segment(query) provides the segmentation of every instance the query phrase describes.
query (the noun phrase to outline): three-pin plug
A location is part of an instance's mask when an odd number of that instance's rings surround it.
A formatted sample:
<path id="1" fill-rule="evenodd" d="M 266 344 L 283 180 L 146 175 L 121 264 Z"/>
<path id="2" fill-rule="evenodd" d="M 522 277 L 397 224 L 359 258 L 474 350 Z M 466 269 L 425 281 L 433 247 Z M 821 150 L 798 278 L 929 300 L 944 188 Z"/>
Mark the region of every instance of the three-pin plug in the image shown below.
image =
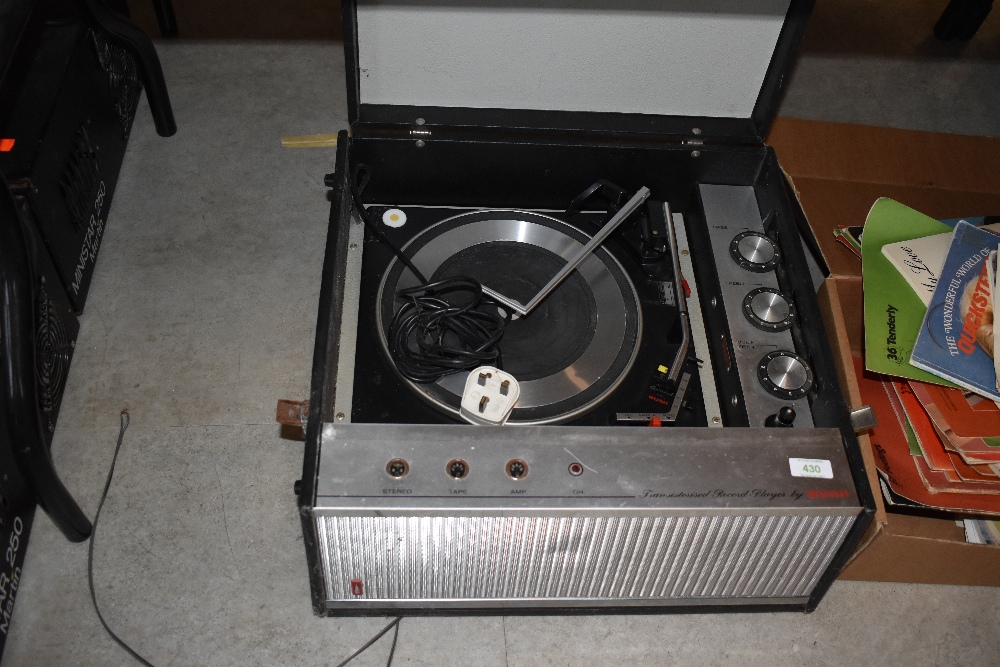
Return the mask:
<path id="1" fill-rule="evenodd" d="M 461 404 L 460 415 L 472 424 L 483 425 L 502 425 L 507 421 L 518 399 L 520 391 L 518 381 L 510 374 L 491 366 L 482 366 L 472 371 L 467 378 Z"/>

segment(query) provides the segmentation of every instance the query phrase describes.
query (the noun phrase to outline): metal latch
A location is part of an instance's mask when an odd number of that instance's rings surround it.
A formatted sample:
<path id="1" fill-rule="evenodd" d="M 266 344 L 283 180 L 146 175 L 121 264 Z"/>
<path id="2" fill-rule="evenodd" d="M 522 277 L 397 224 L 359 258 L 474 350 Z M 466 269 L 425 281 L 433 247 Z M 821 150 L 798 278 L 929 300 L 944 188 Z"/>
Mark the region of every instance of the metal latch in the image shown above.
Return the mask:
<path id="1" fill-rule="evenodd" d="M 860 433 L 877 425 L 877 419 L 871 407 L 866 405 L 859 408 L 855 409 L 850 412 L 850 417 L 853 429 L 856 433 Z"/>

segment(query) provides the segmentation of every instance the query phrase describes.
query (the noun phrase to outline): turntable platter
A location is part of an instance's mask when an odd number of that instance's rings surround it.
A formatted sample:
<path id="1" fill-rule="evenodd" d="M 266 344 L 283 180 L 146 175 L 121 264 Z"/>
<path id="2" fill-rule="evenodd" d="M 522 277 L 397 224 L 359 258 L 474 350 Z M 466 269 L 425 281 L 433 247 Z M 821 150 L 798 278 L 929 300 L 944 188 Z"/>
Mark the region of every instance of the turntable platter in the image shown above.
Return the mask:
<path id="1" fill-rule="evenodd" d="M 555 423 L 569 420 L 595 406 L 619 385 L 634 362 L 641 336 L 641 311 L 634 286 L 617 260 L 601 247 L 531 314 L 508 323 L 500 344 L 504 369 L 519 380 L 522 394 L 509 421 L 519 423 Z M 474 277 L 484 285 L 523 303 L 540 290 L 573 253 L 589 240 L 588 235 L 561 221 L 541 214 L 518 211 L 482 211 L 458 215 L 432 226 L 417 235 L 403 249 L 419 270 L 432 281 L 459 275 Z M 397 290 L 418 285 L 416 277 L 395 258 L 380 284 L 377 320 L 385 353 L 386 330 L 401 302 L 395 295 Z M 457 415 L 467 372 L 447 376 L 434 383 L 422 384 L 406 381 L 414 392 L 443 411 Z"/>

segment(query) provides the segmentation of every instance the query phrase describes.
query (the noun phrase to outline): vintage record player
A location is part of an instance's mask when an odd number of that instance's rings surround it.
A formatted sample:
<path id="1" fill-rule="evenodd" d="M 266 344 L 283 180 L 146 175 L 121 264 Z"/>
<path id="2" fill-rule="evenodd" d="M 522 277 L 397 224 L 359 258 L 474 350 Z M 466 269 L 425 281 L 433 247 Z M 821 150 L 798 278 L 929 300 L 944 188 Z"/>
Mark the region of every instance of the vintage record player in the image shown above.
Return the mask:
<path id="1" fill-rule="evenodd" d="M 297 485 L 315 611 L 323 614 L 814 609 L 871 520 L 873 502 L 824 331 L 797 222 L 802 217 L 773 153 L 762 142 L 813 2 L 797 0 L 546 1 L 360 0 L 343 2 L 351 131 L 339 136 L 336 170 L 327 176 L 332 205 L 320 302 L 303 478 Z"/>

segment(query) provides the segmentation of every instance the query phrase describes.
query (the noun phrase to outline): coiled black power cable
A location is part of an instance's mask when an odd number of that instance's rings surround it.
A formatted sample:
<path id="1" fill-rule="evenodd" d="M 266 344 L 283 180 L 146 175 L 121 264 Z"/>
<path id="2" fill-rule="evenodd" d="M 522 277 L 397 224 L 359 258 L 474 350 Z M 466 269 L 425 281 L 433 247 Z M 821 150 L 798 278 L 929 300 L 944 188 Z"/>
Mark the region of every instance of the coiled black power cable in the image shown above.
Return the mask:
<path id="1" fill-rule="evenodd" d="M 419 383 L 434 382 L 447 375 L 491 364 L 502 369 L 502 356 L 499 345 L 505 327 L 512 317 L 494 300 L 485 295 L 481 284 L 473 278 L 460 276 L 429 282 L 408 257 L 369 217 L 361 196 L 371 177 L 371 168 L 360 162 L 351 173 L 350 186 L 352 199 L 364 224 L 416 277 L 421 285 L 397 291 L 396 296 L 404 301 L 392 319 L 387 336 L 388 350 L 399 372 L 409 380 Z M 617 211 L 627 192 L 604 179 L 585 189 L 569 206 L 567 213 L 580 209 L 587 200 L 598 193 L 608 200 L 610 211 Z M 463 292 L 469 295 L 463 302 L 456 297 Z M 442 297 L 450 294 L 451 300 Z"/>
<path id="2" fill-rule="evenodd" d="M 498 344 L 510 316 L 501 316 L 493 301 L 483 296 L 481 283 L 471 278 L 457 277 L 400 290 L 396 294 L 406 301 L 396 312 L 390 325 L 388 336 L 389 349 L 401 374 L 415 382 L 432 382 L 447 374 L 489 365 L 502 368 L 502 357 Z M 466 291 L 472 296 L 464 305 L 455 305 L 437 295 Z"/>
<path id="3" fill-rule="evenodd" d="M 370 167 L 360 163 L 354 169 L 350 185 L 352 198 L 362 220 L 377 239 L 387 246 L 402 263 L 417 277 L 421 285 L 400 290 L 397 294 L 405 303 L 397 310 L 390 325 L 387 342 L 390 353 L 399 372 L 414 383 L 431 383 L 447 375 L 489 364 L 502 369 L 502 357 L 498 345 L 510 316 L 502 315 L 497 303 L 484 295 L 481 284 L 473 278 L 458 276 L 430 283 L 406 255 L 370 219 L 360 196 L 371 177 Z M 463 292 L 470 295 L 462 304 L 457 297 Z M 453 301 L 445 300 L 444 295 L 450 295 Z"/>

